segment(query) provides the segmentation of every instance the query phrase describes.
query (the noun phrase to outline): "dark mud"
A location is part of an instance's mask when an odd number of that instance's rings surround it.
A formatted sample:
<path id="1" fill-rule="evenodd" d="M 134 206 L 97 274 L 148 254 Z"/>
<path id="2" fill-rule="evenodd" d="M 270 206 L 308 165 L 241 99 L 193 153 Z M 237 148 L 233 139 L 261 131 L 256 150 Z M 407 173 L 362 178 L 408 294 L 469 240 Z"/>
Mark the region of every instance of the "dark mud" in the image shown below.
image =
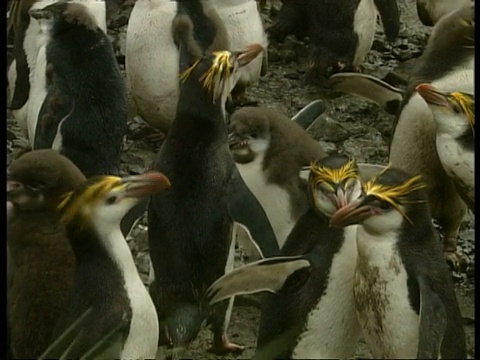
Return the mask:
<path id="1" fill-rule="evenodd" d="M 288 37 L 284 44 L 270 44 L 268 74 L 248 89 L 248 96 L 258 101 L 259 105 L 274 108 L 291 116 L 312 100 L 324 99 L 328 110 L 309 128 L 309 132 L 329 151 L 337 150 L 355 157 L 360 161 L 386 165 L 388 155 L 388 145 L 394 118 L 375 105 L 359 98 L 333 91 L 322 85 L 302 86 L 300 79 L 307 64 L 308 44 Z M 422 52 L 431 29 L 422 25 L 417 17 L 414 0 L 399 0 L 402 26 L 399 36 L 393 45 L 386 43 L 380 25 L 373 46 L 363 66 L 364 72 L 386 80 L 401 87 L 416 59 Z M 455 280 L 458 299 L 465 319 L 469 356 L 474 358 L 474 226 L 473 217 L 469 217 L 462 226 L 458 246 L 469 258 L 470 264 L 466 269 L 451 273 Z M 162 133 L 150 127 L 139 118 L 130 119 L 122 157 L 123 171 L 132 174 L 144 172 L 149 166 L 164 137 Z M 254 353 L 259 316 L 259 297 L 251 296 L 236 300 L 228 332 L 232 341 L 246 346 L 241 355 L 229 355 L 228 358 L 250 358 Z M 146 240 L 146 224 L 143 220 L 133 232 L 129 242 L 140 272 L 146 283 L 149 262 L 148 257 L 148 244 Z M 109 30 L 121 64 L 123 58 L 125 32 L 131 5 L 125 4 L 110 19 Z M 219 356 L 208 353 L 212 334 L 205 328 L 188 349 L 181 350 L 173 356 L 179 358 L 218 359 Z M 9 115 L 7 122 L 7 163 L 26 149 L 27 141 Z M 279 0 L 273 0 L 273 10 L 268 5 L 264 12 L 264 19 L 267 25 L 279 6 Z M 355 356 L 362 358 L 371 358 L 370 351 L 360 342 Z M 238 255 L 237 264 L 243 262 Z"/>

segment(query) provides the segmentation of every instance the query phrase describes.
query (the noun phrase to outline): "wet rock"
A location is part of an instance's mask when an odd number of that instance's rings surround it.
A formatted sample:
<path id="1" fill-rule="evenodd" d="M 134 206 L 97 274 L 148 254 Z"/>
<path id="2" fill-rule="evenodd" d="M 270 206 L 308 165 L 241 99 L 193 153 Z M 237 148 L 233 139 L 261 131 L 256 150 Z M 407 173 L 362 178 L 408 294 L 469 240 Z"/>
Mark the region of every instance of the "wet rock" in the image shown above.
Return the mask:
<path id="1" fill-rule="evenodd" d="M 320 115 L 311 126 L 311 131 L 316 134 L 315 139 L 320 140 L 327 141 L 333 143 L 337 143 L 345 140 L 349 138 L 349 133 L 345 127 L 327 115 L 325 114 Z"/>
<path id="2" fill-rule="evenodd" d="M 149 274 L 150 266 L 150 258 L 148 253 L 146 252 L 139 252 L 139 253 L 136 259 L 137 264 L 137 268 L 139 272 L 145 274 Z"/>

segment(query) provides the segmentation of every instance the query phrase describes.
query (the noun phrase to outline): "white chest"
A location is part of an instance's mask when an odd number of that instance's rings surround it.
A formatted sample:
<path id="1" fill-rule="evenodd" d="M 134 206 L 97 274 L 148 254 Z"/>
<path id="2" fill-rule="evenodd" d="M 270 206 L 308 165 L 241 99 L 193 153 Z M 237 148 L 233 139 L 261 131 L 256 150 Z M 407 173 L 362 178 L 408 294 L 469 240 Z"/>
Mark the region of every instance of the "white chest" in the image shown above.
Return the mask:
<path id="1" fill-rule="evenodd" d="M 355 14 L 353 28 L 358 37 L 358 43 L 356 52 L 354 58 L 353 63 L 354 67 L 360 65 L 366 57 L 373 43 L 376 25 L 377 11 L 375 6 L 372 0 L 360 0 L 357 10 Z"/>
<path id="2" fill-rule="evenodd" d="M 281 248 L 294 225 L 297 219 L 293 217 L 291 209 L 292 205 L 289 193 L 283 188 L 276 184 L 269 182 L 262 168 L 263 157 L 259 156 L 254 161 L 247 164 L 236 164 L 241 175 L 246 184 L 259 201 L 267 216 L 274 231 L 279 247 Z"/>
<path id="3" fill-rule="evenodd" d="M 473 202 L 474 192 L 474 153 L 463 149 L 459 145 L 449 134 L 437 134 L 436 143 L 438 155 L 443 166 L 447 174 L 454 182 L 458 182 L 461 187 L 471 190 L 468 195 L 470 196 Z"/>
<path id="4" fill-rule="evenodd" d="M 353 292 L 353 283 L 357 252 L 357 248 L 355 238 L 357 226 L 350 226 L 345 228 L 345 240 L 339 252 L 334 255 L 326 289 L 315 309 L 308 316 L 305 332 L 301 334 L 293 353 L 293 358 L 303 359 L 322 358 L 351 358 L 354 354 L 355 348 L 361 333 L 356 314 Z"/>
<path id="5" fill-rule="evenodd" d="M 415 358 L 418 346 L 419 326 L 419 316 L 414 312 L 409 303 L 406 272 L 396 246 L 396 234 L 389 234 L 381 238 L 370 235 L 360 226 L 357 233 L 358 257 L 354 282 L 354 293 L 358 319 L 362 328 L 365 339 L 375 358 Z"/>

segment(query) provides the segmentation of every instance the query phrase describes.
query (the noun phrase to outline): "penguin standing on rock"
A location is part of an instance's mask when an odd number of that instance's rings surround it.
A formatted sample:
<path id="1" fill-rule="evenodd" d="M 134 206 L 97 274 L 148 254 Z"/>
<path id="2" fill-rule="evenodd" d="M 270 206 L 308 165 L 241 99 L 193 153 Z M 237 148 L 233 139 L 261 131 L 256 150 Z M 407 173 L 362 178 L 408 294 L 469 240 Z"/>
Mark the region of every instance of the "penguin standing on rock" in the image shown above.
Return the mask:
<path id="1" fill-rule="evenodd" d="M 356 226 L 340 230 L 329 226 L 329 219 L 336 211 L 362 195 L 359 170 L 355 162 L 346 156 L 334 154 L 312 163 L 308 188 L 310 207 L 298 220 L 283 247 L 278 261 L 267 259 L 238 269 L 218 280 L 212 285 L 207 294 L 207 299 L 212 303 L 228 296 L 262 291 L 266 290 L 275 294 L 265 294 L 263 299 L 259 333 L 257 341 L 256 359 L 296 358 L 300 359 L 327 358 L 349 358 L 353 356 L 361 331 L 356 315 L 353 293 L 353 280 L 357 253 L 355 240 Z M 299 272 L 300 261 L 310 260 L 309 274 L 305 281 L 304 275 Z"/>
<path id="2" fill-rule="evenodd" d="M 68 159 L 52 150 L 38 150 L 26 153 L 12 162 L 7 171 L 7 200 L 10 205 L 8 210 L 7 239 L 8 254 L 7 259 L 8 288 L 7 293 L 7 319 L 11 350 L 14 358 L 32 359 L 40 356 L 50 344 L 54 324 L 58 321 L 65 311 L 75 266 L 75 259 L 63 225 L 56 210 L 56 206 L 61 202 L 63 193 L 71 191 L 82 184 L 86 179 L 77 167 Z"/>
<path id="3" fill-rule="evenodd" d="M 356 239 L 358 254 L 353 287 L 356 310 L 366 342 L 375 358 L 407 358 L 430 359 L 466 359 L 466 345 L 462 319 L 449 270 L 442 256 L 441 248 L 431 221 L 427 195 L 424 189 L 426 185 L 420 181 L 420 176 L 411 177 L 401 170 L 388 168 L 363 185 L 364 195 L 340 209 L 331 217 L 330 224 L 337 227 L 358 224 Z"/>
<path id="4" fill-rule="evenodd" d="M 366 57 L 373 43 L 378 13 L 380 15 L 387 40 L 391 42 L 397 37 L 400 27 L 398 7 L 395 0 L 289 0 L 285 0 L 275 19 L 274 24 L 266 30 L 270 40 L 283 41 L 287 35 L 293 34 L 301 38 L 310 36 L 309 50 L 311 63 L 304 79 L 308 81 L 319 78 L 328 77 L 334 73 L 342 71 L 359 71 L 361 64 Z"/>
<path id="5" fill-rule="evenodd" d="M 213 326 L 213 352 L 241 351 L 243 347 L 230 342 L 226 334 L 232 303 L 222 302 L 209 313 L 200 305 L 205 290 L 218 278 L 233 267 L 235 243 L 232 239 L 235 215 L 230 200 L 233 194 L 240 197 L 240 203 L 248 198 L 248 188 L 243 183 L 243 189 L 237 186 L 241 180 L 228 148 L 225 103 L 228 95 L 239 74 L 240 67 L 245 66 L 264 50 L 259 44 L 253 44 L 239 52 L 217 51 L 204 55 L 194 39 L 192 30 L 203 19 L 185 11 L 174 22 L 174 36 L 180 48 L 180 93 L 175 118 L 154 163 L 154 168 L 163 171 L 173 184 L 169 191 L 152 196 L 148 212 L 148 237 L 150 253 L 155 279 L 150 285 L 150 293 L 156 305 L 161 326 L 160 345 L 185 346 L 195 339 L 204 320 Z M 186 10 L 192 10 L 193 3 L 181 2 Z M 204 29 L 212 29 L 211 22 L 204 18 Z M 212 30 L 210 40 L 216 36 Z M 255 239 L 262 239 L 251 232 Z M 184 225 L 188 218 L 188 226 Z"/>
<path id="6" fill-rule="evenodd" d="M 230 150 L 237 167 L 244 181 L 260 202 L 265 211 L 274 230 L 279 247 L 281 248 L 299 216 L 308 208 L 308 202 L 306 194 L 306 184 L 300 177 L 300 172 L 303 167 L 307 166 L 313 161 L 323 159 L 326 154 L 319 143 L 295 122 L 291 120 L 286 116 L 272 109 L 257 107 L 243 107 L 235 112 L 230 118 L 229 133 L 229 140 Z"/>
<path id="7" fill-rule="evenodd" d="M 474 134 L 475 119 L 474 108 L 475 104 L 473 95 L 461 92 L 443 93 L 428 84 L 421 84 L 416 87 L 417 91 L 428 104 L 431 110 L 437 126 L 436 146 L 438 155 L 443 167 L 456 186 L 458 192 L 471 211 L 475 213 L 474 198 L 474 155 L 475 151 Z"/>
<path id="8" fill-rule="evenodd" d="M 126 212 L 136 204 L 140 198 L 170 187 L 170 181 L 161 173 L 153 172 L 141 175 L 122 178 L 111 176 L 92 177 L 80 188 L 67 194 L 59 207 L 68 238 L 75 254 L 76 264 L 68 308 L 65 315 L 58 323 L 55 336 L 59 335 L 87 311 L 91 309 L 86 322 L 65 355 L 69 357 L 78 358 L 108 334 L 113 328 L 120 327 L 120 343 L 119 354 L 114 358 L 129 359 L 150 359 L 156 356 L 159 331 L 155 307 L 139 275 L 127 243 L 120 229 L 120 222 Z M 56 359 L 62 354 L 51 354 Z"/>
<path id="9" fill-rule="evenodd" d="M 438 222 L 444 235 L 444 253 L 448 262 L 457 267 L 467 259 L 456 248 L 459 228 L 466 212 L 466 207 L 456 190 L 455 185 L 445 172 L 438 156 L 436 145 L 436 125 L 432 112 L 427 103 L 415 89 L 419 84 L 428 83 L 443 92 L 459 92 L 474 93 L 474 5 L 467 5 L 441 18 L 435 26 L 430 36 L 425 50 L 412 71 L 407 89 L 403 95 L 398 89 L 393 91 L 391 86 L 379 86 L 380 79 L 371 84 L 366 77 L 359 77 L 355 74 L 336 74 L 329 81 L 333 88 L 356 93 L 380 104 L 384 104 L 384 108 L 388 111 L 388 105 L 400 104 L 395 121 L 390 145 L 389 160 L 394 167 L 399 168 L 410 174 L 421 175 L 427 187 L 432 215 Z"/>

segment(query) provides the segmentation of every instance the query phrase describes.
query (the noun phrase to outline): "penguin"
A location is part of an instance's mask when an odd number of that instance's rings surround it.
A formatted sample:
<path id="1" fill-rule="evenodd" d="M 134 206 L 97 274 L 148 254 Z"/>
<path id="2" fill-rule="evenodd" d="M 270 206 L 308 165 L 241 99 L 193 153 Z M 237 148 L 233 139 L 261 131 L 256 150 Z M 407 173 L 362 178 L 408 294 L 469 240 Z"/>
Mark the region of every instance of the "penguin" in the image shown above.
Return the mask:
<path id="1" fill-rule="evenodd" d="M 356 200 L 362 195 L 359 169 L 355 161 L 344 155 L 333 154 L 318 161 L 312 162 L 308 185 L 309 207 L 297 221 L 281 250 L 280 257 L 290 260 L 287 262 L 261 263 L 272 259 L 261 260 L 259 264 L 249 264 L 226 275 L 215 282 L 206 294 L 211 303 L 233 294 L 237 295 L 267 290 L 272 293 L 264 294 L 262 300 L 260 326 L 254 359 L 301 358 L 352 358 L 362 331 L 357 320 L 352 288 L 357 254 L 355 239 L 357 226 L 341 229 L 329 227 L 329 218 L 339 209 Z M 308 279 L 298 283 L 299 274 L 289 273 L 299 268 L 294 259 L 299 256 L 312 258 Z M 292 285 L 296 284 L 296 291 L 289 290 L 288 282 Z"/>
<path id="2" fill-rule="evenodd" d="M 259 44 L 251 44 L 242 51 L 233 53 L 226 51 L 202 52 L 193 39 L 195 22 L 204 21 L 204 29 L 213 28 L 211 21 L 194 12 L 193 3 L 182 2 L 183 11 L 174 22 L 174 35 L 180 50 L 180 91 L 175 118 L 154 162 L 153 168 L 162 171 L 173 182 L 170 191 L 151 196 L 148 212 L 148 240 L 154 279 L 149 288 L 157 309 L 161 331 L 159 345 L 178 347 L 186 346 L 195 339 L 204 320 L 212 326 L 213 338 L 212 352 L 219 353 L 244 350 L 242 346 L 230 342 L 226 332 L 233 302 L 223 302 L 207 313 L 201 305 L 201 298 L 208 287 L 218 278 L 233 267 L 235 241 L 231 241 L 236 220 L 232 210 L 231 196 L 236 197 L 238 207 L 245 200 L 249 200 L 248 189 L 244 184 L 242 189 L 238 185 L 242 181 L 228 148 L 225 104 L 228 94 L 239 75 L 239 71 L 265 49 Z M 255 212 L 255 208 L 243 207 L 249 217 Z M 247 224 L 243 224 L 248 227 L 255 239 L 261 241 Z M 266 256 L 273 256 L 278 249 L 273 235 L 276 249 Z M 210 42 L 215 36 L 215 31 L 210 31 Z"/>
<path id="3" fill-rule="evenodd" d="M 126 129 L 128 106 L 126 86 L 115 58 L 112 46 L 105 33 L 98 26 L 95 19 L 88 9 L 82 4 L 71 2 L 57 2 L 44 8 L 30 10 L 30 16 L 37 20 L 45 36 L 49 39 L 46 45 L 46 96 L 36 118 L 29 123 L 29 138 L 34 148 L 53 148 L 73 161 L 88 178 L 95 175 L 119 174 L 120 154 Z"/>
<path id="4" fill-rule="evenodd" d="M 455 185 L 459 194 L 473 213 L 475 212 L 474 199 L 474 154 L 475 150 L 474 133 L 474 125 L 475 120 L 474 109 L 475 103 L 473 94 L 458 92 L 444 93 L 439 91 L 429 84 L 421 84 L 416 87 L 417 92 L 427 103 L 432 112 L 437 127 L 436 144 L 437 152 L 441 163 L 448 176 L 451 178 Z"/>
<path id="5" fill-rule="evenodd" d="M 442 16 L 446 15 L 462 7 L 473 3 L 473 0 L 454 0 L 456 1 L 448 0 L 417 0 L 416 3 L 417 13 L 419 18 L 422 23 L 427 26 L 434 26 Z"/>
<path id="6" fill-rule="evenodd" d="M 442 248 L 432 224 L 425 184 L 419 175 L 412 176 L 397 168 L 389 167 L 362 186 L 364 195 L 338 210 L 329 220 L 332 227 L 342 227 L 357 224 L 356 240 L 358 255 L 353 286 L 356 311 L 367 344 L 375 358 L 390 358 L 447 359 L 458 359 L 467 357 L 463 323 L 452 280 L 450 271 L 442 256 Z"/>
<path id="7" fill-rule="evenodd" d="M 282 42 L 287 35 L 293 34 L 297 37 L 302 38 L 306 36 L 310 36 L 309 51 L 310 63 L 303 79 L 307 83 L 320 79 L 326 79 L 334 73 L 345 71 L 360 71 L 360 66 L 366 57 L 373 43 L 377 18 L 380 13 L 385 34 L 388 41 L 393 42 L 397 36 L 400 28 L 398 7 L 395 0 L 345 0 L 341 1 L 323 0 L 285 0 L 271 27 L 266 30 L 269 39 Z"/>
<path id="8" fill-rule="evenodd" d="M 204 50 L 229 50 L 233 51 L 242 50 L 247 44 L 259 43 L 266 49 L 266 36 L 263 30 L 260 16 L 253 0 L 195 0 L 191 1 L 149 0 L 136 1 L 130 16 L 127 28 L 126 47 L 126 73 L 130 91 L 139 116 L 152 126 L 162 131 L 167 132 L 174 118 L 179 94 L 178 77 L 179 69 L 179 52 L 172 34 L 172 22 L 184 5 L 190 3 L 194 4 L 199 3 L 204 10 L 205 15 L 214 22 L 217 41 L 208 43 L 205 39 L 210 37 L 209 32 L 213 29 L 200 26 L 195 28 L 193 38 Z M 256 60 L 242 69 L 240 79 L 240 94 L 247 84 L 258 80 L 262 62 L 262 52 Z M 237 84 L 232 83 L 232 88 Z"/>
<path id="9" fill-rule="evenodd" d="M 7 241 L 7 322 L 12 358 L 37 359 L 48 347 L 53 330 L 52 325 L 59 320 L 66 308 L 68 292 L 72 283 L 75 264 L 75 259 L 64 228 L 55 207 L 61 202 L 63 194 L 81 185 L 86 179 L 79 169 L 67 158 L 50 149 L 27 152 L 11 163 L 7 170 L 7 202 L 8 206 Z"/>
<path id="10" fill-rule="evenodd" d="M 55 332 L 56 337 L 87 311 L 91 309 L 88 317 L 77 337 L 68 350 L 68 357 L 78 358 L 106 335 L 116 325 L 122 330 L 119 334 L 121 343 L 120 352 L 113 358 L 132 359 L 156 358 L 159 329 L 155 307 L 139 275 L 127 243 L 120 229 L 120 222 L 126 212 L 136 204 L 139 198 L 167 189 L 170 185 L 169 179 L 160 172 L 152 172 L 141 175 L 124 177 L 110 176 L 91 177 L 80 188 L 68 193 L 58 207 L 65 229 L 76 259 L 75 271 L 67 311 L 57 324 Z M 59 358 L 60 354 L 53 354 L 53 358 Z"/>
<path id="11" fill-rule="evenodd" d="M 283 114 L 273 109 L 258 107 L 243 107 L 232 114 L 229 127 L 229 146 L 237 167 L 244 181 L 259 201 L 264 209 L 274 230 L 279 248 L 281 248 L 296 221 L 308 207 L 308 202 L 306 194 L 306 183 L 300 178 L 299 174 L 303 167 L 308 165 L 313 161 L 323 159 L 326 155 L 319 142 L 314 139 L 298 124 Z"/>
<path id="12" fill-rule="evenodd" d="M 357 87 L 362 88 L 362 94 L 367 94 L 370 100 L 386 104 L 384 100 L 390 98 L 390 105 L 395 97 L 400 104 L 392 129 L 389 153 L 389 160 L 394 166 L 414 175 L 421 175 L 427 187 L 432 215 L 438 222 L 444 237 L 444 252 L 446 259 L 453 267 L 458 267 L 467 260 L 456 247 L 459 228 L 466 212 L 466 206 L 458 194 L 453 183 L 443 169 L 436 150 L 436 126 L 432 113 L 427 104 L 414 88 L 421 83 L 429 83 L 441 91 L 446 92 L 459 91 L 469 93 L 474 93 L 474 10 L 471 4 L 443 17 L 437 23 L 433 29 L 424 52 L 418 59 L 416 64 L 410 75 L 410 80 L 402 98 L 401 92 L 386 94 L 387 86 L 382 88 L 378 86 L 368 87 L 364 77 L 361 81 L 365 84 Z M 355 76 L 350 75 L 345 79 L 344 74 L 336 74 L 330 84 L 331 88 L 346 87 L 355 82 Z"/>
<path id="13" fill-rule="evenodd" d="M 14 37 L 14 58 L 8 69 L 8 85 L 10 92 L 9 107 L 22 130 L 28 135 L 28 124 L 33 120 L 35 123 L 42 103 L 46 95 L 46 67 L 45 48 L 48 38 L 44 35 L 37 20 L 29 16 L 29 9 L 40 9 L 59 0 L 19 0 L 13 2 L 10 9 L 11 27 Z M 106 8 L 104 0 L 71 0 L 71 2 L 82 3 L 91 11 L 99 27 L 106 33 Z M 32 137 L 28 137 L 32 145 Z"/>

